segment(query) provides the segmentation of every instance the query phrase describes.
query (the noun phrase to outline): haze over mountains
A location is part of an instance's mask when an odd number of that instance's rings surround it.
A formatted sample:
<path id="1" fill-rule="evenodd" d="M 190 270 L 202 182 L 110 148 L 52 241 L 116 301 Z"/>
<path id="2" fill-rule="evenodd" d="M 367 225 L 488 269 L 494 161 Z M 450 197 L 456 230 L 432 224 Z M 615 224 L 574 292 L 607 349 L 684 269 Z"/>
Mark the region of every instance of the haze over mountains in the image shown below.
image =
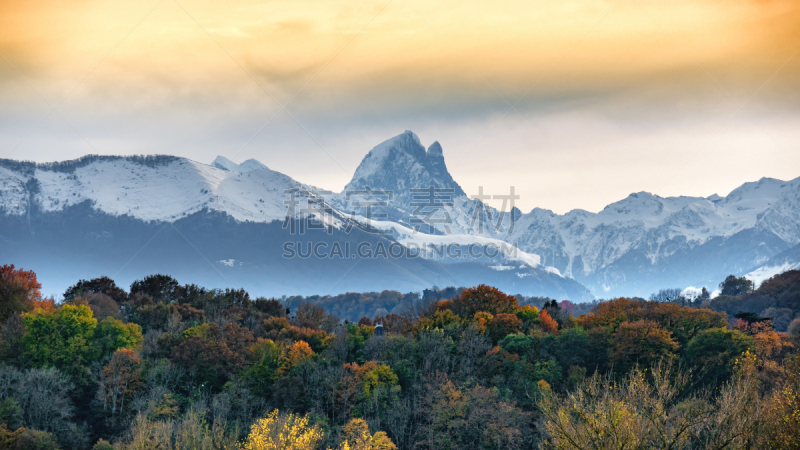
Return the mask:
<path id="1" fill-rule="evenodd" d="M 76 279 L 102 275 L 116 276 L 122 284 L 154 272 L 168 273 L 183 281 L 215 287 L 244 287 L 259 295 L 317 294 L 390 289 L 405 291 L 438 286 L 491 283 L 509 292 L 577 300 L 625 295 L 645 295 L 664 287 L 708 286 L 711 291 L 727 274 L 765 276 L 800 263 L 800 178 L 785 182 L 766 178 L 743 185 L 726 196 L 663 198 L 640 191 L 595 213 L 577 210 L 561 215 L 539 208 L 524 214 L 507 202 L 505 211 L 490 207 L 463 190 L 448 172 L 438 141 L 425 148 L 409 130 L 378 145 L 367 154 L 342 193 L 329 193 L 296 181 L 252 159 L 238 165 L 220 156 L 210 165 L 170 156 L 146 157 L 89 156 L 73 161 L 44 164 L 0 160 L 0 261 L 37 270 L 48 292 L 58 292 Z M 344 258 L 285 257 L 287 241 L 297 247 L 323 242 L 329 251 L 336 243 L 353 251 L 363 241 L 371 248 L 401 244 L 406 251 L 441 245 L 455 247 L 460 255 L 431 252 L 422 257 L 364 257 L 352 254 Z M 312 215 L 321 228 L 301 233 L 304 212 Z M 503 250 L 492 254 L 468 255 L 469 245 Z"/>

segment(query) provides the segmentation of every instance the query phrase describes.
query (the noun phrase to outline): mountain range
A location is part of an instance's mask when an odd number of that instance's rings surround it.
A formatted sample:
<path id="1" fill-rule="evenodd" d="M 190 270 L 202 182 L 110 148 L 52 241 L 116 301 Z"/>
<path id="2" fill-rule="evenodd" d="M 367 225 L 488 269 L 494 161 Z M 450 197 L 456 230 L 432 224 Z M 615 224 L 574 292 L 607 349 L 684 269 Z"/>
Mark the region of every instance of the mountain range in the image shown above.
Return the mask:
<path id="1" fill-rule="evenodd" d="M 154 272 L 168 273 L 183 281 L 214 287 L 243 287 L 260 296 L 303 295 L 379 290 L 417 291 L 434 286 L 492 284 L 508 292 L 582 301 L 597 297 L 645 295 L 664 287 L 715 287 L 727 274 L 746 275 L 761 280 L 780 270 L 800 266 L 800 178 L 788 182 L 765 178 L 739 187 L 726 196 L 664 198 L 644 192 L 635 193 L 594 213 L 576 209 L 562 215 L 537 208 L 525 214 L 516 208 L 497 209 L 466 193 L 447 170 L 441 145 L 436 141 L 426 149 L 414 133 L 407 131 L 376 146 L 366 155 L 342 193 L 333 193 L 296 181 L 253 159 L 237 164 L 221 156 L 209 165 L 174 156 L 88 156 L 71 161 L 46 164 L 0 159 L 0 261 L 36 270 L 47 292 L 58 293 L 78 279 L 108 274 L 123 284 Z M 323 250 L 318 256 L 305 256 L 313 248 Z"/>

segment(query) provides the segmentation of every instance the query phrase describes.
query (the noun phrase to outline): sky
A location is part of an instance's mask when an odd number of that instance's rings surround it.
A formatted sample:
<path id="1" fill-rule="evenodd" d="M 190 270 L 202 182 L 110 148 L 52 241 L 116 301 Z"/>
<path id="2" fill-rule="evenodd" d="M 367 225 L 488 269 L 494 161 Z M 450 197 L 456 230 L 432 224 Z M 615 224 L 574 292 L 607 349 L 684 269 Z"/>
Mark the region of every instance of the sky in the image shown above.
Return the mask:
<path id="1" fill-rule="evenodd" d="M 538 206 L 561 213 L 578 208 L 595 212 L 633 192 L 646 191 L 662 196 L 726 194 L 744 182 L 770 177 L 788 180 L 800 176 L 800 2 L 793 0 L 694 0 L 428 1 L 408 0 L 350 1 L 148 0 L 112 2 L 95 0 L 3 0 L 0 4 L 0 157 L 41 162 L 73 159 L 88 154 L 173 154 L 209 164 L 218 154 L 238 162 L 253 158 L 300 181 L 339 192 L 369 149 L 406 129 L 416 132 L 425 146 L 439 140 L 450 172 L 467 193 L 507 194 L 514 185 L 523 212 Z"/>

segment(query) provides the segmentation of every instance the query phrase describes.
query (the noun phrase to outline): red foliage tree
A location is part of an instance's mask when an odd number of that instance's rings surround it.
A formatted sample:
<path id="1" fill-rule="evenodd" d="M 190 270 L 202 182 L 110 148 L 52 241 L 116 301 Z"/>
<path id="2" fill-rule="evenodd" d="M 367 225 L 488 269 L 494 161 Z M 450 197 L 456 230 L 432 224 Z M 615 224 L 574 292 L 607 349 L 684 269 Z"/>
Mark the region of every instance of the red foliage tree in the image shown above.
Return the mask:
<path id="1" fill-rule="evenodd" d="M 0 322 L 5 322 L 9 316 L 33 309 L 34 303 L 42 301 L 41 291 L 40 293 L 41 285 L 37 279 L 35 272 L 18 269 L 17 270 L 13 264 L 0 266 Z"/>

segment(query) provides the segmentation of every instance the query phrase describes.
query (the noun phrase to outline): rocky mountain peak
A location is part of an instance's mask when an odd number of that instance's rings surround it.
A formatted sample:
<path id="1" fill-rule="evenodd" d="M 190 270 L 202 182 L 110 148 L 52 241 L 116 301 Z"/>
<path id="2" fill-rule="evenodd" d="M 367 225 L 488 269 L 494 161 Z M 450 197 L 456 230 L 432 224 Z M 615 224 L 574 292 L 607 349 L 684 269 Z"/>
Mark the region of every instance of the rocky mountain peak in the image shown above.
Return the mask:
<path id="1" fill-rule="evenodd" d="M 373 189 L 392 190 L 396 198 L 406 200 L 410 199 L 410 188 L 453 188 L 453 197 L 464 196 L 464 192 L 447 170 L 441 145 L 436 141 L 426 150 L 422 145 L 417 135 L 410 131 L 406 131 L 373 148 L 364 158 L 345 190 L 358 190 L 367 187 Z"/>

